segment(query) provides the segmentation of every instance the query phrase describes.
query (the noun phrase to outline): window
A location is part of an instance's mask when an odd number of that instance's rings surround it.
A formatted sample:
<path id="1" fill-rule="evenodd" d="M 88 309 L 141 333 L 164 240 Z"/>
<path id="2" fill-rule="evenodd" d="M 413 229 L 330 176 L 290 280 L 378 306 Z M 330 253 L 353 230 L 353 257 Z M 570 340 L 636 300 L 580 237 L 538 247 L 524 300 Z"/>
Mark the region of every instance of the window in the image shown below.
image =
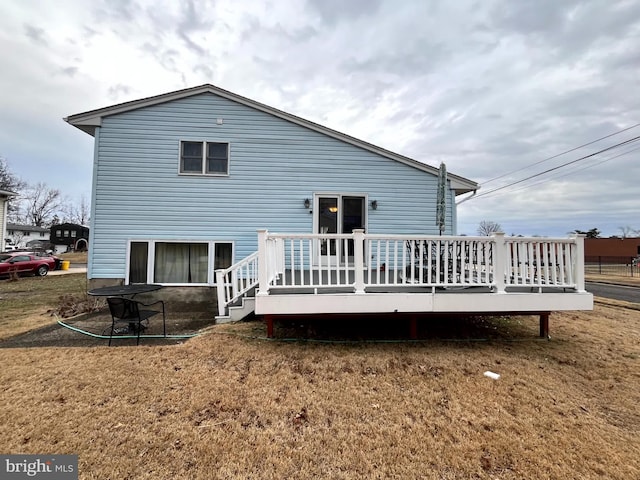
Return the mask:
<path id="1" fill-rule="evenodd" d="M 45 237 L 45 232 L 40 232 L 40 237 Z"/>
<path id="2" fill-rule="evenodd" d="M 56 230 L 56 237 L 61 237 L 62 235 L 62 231 L 60 230 Z"/>
<path id="3" fill-rule="evenodd" d="M 186 242 L 164 241 L 130 241 L 128 269 L 128 283 L 152 283 L 186 285 L 213 285 L 215 281 L 215 269 L 226 268 L 232 264 L 233 252 L 233 244 L 229 242 Z"/>
<path id="4" fill-rule="evenodd" d="M 70 232 L 71 233 L 71 237 L 74 238 L 76 238 L 77 234 L 77 233 L 75 230 Z"/>
<path id="5" fill-rule="evenodd" d="M 153 283 L 178 283 L 182 284 L 187 283 L 208 283 L 208 244 L 204 243 L 179 243 L 157 242 L 155 246 L 154 273 Z"/>
<path id="6" fill-rule="evenodd" d="M 204 142 L 182 141 L 180 149 L 180 173 L 187 174 L 216 175 L 228 175 L 229 157 L 229 144 L 216 142 Z"/>
<path id="7" fill-rule="evenodd" d="M 147 283 L 148 248 L 148 242 L 131 242 L 130 247 L 129 274 L 129 284 L 136 283 Z"/>
<path id="8" fill-rule="evenodd" d="M 70 231 L 66 230 L 64 232 L 64 237 L 67 238 L 69 237 L 69 232 Z"/>

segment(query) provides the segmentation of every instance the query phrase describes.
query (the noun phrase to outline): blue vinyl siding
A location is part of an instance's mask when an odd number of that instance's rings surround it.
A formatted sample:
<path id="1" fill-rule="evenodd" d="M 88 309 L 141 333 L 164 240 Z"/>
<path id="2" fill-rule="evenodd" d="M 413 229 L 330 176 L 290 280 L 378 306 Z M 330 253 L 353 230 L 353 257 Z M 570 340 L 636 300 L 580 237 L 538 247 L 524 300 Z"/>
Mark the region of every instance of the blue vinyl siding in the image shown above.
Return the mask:
<path id="1" fill-rule="evenodd" d="M 304 198 L 313 199 L 314 192 L 361 193 L 379 202 L 377 211 L 367 207 L 369 233 L 438 234 L 435 222 L 437 177 L 271 115 L 211 94 L 202 94 L 104 118 L 96 138 L 97 151 L 92 222 L 92 278 L 125 278 L 126 241 L 133 239 L 225 240 L 235 242 L 235 261 L 256 250 L 257 229 L 266 228 L 273 232 L 312 233 L 313 217 L 303 205 Z M 178 175 L 180 140 L 230 142 L 229 177 Z M 455 207 L 453 193 L 449 191 L 446 233 L 451 233 Z M 222 126 L 215 123 L 218 118 L 224 119 Z"/>

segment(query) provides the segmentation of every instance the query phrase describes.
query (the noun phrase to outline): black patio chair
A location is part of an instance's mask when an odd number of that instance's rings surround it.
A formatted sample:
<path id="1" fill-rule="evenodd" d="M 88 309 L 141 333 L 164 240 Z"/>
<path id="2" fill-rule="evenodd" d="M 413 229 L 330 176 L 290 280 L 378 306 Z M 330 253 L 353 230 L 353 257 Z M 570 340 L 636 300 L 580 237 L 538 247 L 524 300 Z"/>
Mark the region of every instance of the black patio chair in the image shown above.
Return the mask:
<path id="1" fill-rule="evenodd" d="M 146 328 L 143 322 L 149 323 L 149 318 L 158 314 L 162 314 L 163 322 L 163 334 L 166 338 L 166 324 L 165 307 L 163 301 L 159 301 L 148 304 L 146 304 L 133 300 L 121 297 L 108 297 L 107 301 L 112 318 L 112 323 L 109 341 L 109 347 L 115 331 L 115 327 L 117 323 L 127 323 L 130 329 L 137 333 L 137 345 L 139 345 L 141 331 Z M 151 310 L 141 309 L 141 307 L 150 307 L 159 304 L 162 306 L 162 310 Z"/>
<path id="2" fill-rule="evenodd" d="M 425 240 L 407 240 L 406 243 L 410 263 L 405 270 L 406 279 L 411 279 L 411 264 L 413 264 L 413 278 L 420 279 L 420 260 L 422 257 L 422 275 L 423 281 L 432 282 L 437 281 L 438 276 L 440 283 L 444 281 L 446 276 L 449 282 L 460 281 L 466 274 L 463 269 L 469 262 L 469 257 L 468 246 L 463 253 L 462 247 L 458 244 L 455 250 L 453 242 L 448 244 Z M 431 268 L 429 271 L 429 250 L 431 254 Z M 440 265 L 439 276 L 437 266 L 438 261 Z M 454 261 L 456 267 L 455 272 L 453 267 Z M 413 260 L 411 260 L 411 253 L 413 253 Z"/>

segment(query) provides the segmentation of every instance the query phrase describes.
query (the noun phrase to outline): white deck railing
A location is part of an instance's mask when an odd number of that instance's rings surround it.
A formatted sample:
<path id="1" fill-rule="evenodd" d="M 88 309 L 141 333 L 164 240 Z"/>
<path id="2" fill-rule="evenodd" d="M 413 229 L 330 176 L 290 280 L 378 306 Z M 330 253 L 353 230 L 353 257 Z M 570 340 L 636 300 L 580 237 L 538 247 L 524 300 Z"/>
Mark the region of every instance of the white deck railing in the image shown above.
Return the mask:
<path id="1" fill-rule="evenodd" d="M 226 315 L 227 307 L 258 284 L 258 251 L 257 251 L 226 269 L 222 269 L 216 270 L 216 280 L 218 307 L 219 315 L 222 316 Z"/>
<path id="2" fill-rule="evenodd" d="M 366 234 L 360 229 L 351 234 L 273 234 L 263 230 L 258 232 L 259 295 L 267 295 L 269 291 L 281 289 L 308 290 L 348 289 L 360 294 L 377 289 L 395 287 L 465 287 L 480 286 L 489 287 L 498 294 L 523 286 L 537 288 L 541 291 L 543 287 L 568 288 L 584 292 L 584 237 L 577 235 L 563 239 L 506 237 L 502 234 L 495 234 L 489 237 L 392 235 Z"/>

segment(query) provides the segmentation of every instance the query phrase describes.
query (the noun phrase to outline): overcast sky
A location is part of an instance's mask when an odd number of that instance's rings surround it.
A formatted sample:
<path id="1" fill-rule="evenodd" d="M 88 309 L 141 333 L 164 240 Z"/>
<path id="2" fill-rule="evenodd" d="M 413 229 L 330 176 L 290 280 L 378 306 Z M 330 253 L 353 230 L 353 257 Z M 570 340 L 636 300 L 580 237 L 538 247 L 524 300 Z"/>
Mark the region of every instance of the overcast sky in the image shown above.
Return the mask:
<path id="1" fill-rule="evenodd" d="M 507 234 L 565 236 L 570 230 L 599 228 L 605 236 L 621 234 L 620 226 L 640 229 L 640 148 L 640 143 L 632 143 L 492 193 L 496 189 L 640 135 L 640 126 L 532 167 L 537 162 L 640 123 L 640 2 L 607 0 L 388 0 L 155 1 L 129 0 L 4 1 L 0 6 L 0 155 L 8 161 L 11 170 L 29 183 L 43 181 L 77 202 L 83 194 L 90 199 L 93 138 L 63 122 L 63 116 L 205 83 L 210 83 L 435 166 L 444 161 L 449 171 L 481 183 L 478 195 L 458 206 L 458 233 L 475 234 L 480 220 L 498 221 Z"/>

